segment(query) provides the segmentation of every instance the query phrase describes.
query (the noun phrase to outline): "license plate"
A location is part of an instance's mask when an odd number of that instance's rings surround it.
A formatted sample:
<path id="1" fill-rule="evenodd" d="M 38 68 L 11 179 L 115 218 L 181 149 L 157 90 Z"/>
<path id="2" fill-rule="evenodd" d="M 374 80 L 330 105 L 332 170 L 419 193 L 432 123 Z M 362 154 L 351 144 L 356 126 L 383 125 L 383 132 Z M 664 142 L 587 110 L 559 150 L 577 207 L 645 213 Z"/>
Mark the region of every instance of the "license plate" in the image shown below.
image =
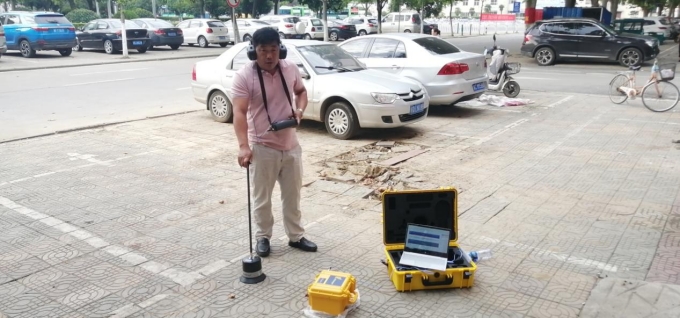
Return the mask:
<path id="1" fill-rule="evenodd" d="M 52 30 L 56 33 L 64 33 L 65 31 L 65 29 L 54 29 Z"/>
<path id="2" fill-rule="evenodd" d="M 416 114 L 422 112 L 424 108 L 424 104 L 422 103 L 418 104 L 412 105 L 410 107 L 410 113 L 411 115 Z"/>
<path id="3" fill-rule="evenodd" d="M 484 90 L 486 87 L 486 83 L 484 82 L 479 82 L 481 83 L 476 83 L 472 85 L 473 89 L 473 91 L 477 91 Z"/>
<path id="4" fill-rule="evenodd" d="M 174 33 L 168 33 L 168 36 L 176 36 L 177 34 L 173 32 Z"/>
<path id="5" fill-rule="evenodd" d="M 221 40 L 225 40 L 227 38 L 224 36 L 219 36 L 220 41 Z"/>
<path id="6" fill-rule="evenodd" d="M 143 41 L 133 41 L 133 45 L 142 45 L 143 43 Z"/>

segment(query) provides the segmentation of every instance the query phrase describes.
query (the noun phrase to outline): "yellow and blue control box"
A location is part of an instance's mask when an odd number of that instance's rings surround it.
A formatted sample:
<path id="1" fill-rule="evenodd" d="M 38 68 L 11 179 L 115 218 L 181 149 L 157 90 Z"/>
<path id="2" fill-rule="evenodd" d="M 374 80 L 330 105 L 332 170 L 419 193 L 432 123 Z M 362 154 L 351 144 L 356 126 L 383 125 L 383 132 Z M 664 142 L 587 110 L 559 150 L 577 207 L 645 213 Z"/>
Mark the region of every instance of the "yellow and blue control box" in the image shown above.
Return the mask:
<path id="1" fill-rule="evenodd" d="M 350 274 L 328 270 L 324 270 L 316 276 L 315 281 L 309 285 L 308 290 L 309 304 L 312 310 L 326 313 L 332 315 L 340 315 L 349 307 L 353 305 L 357 300 L 358 296 L 356 289 L 356 279 Z"/>

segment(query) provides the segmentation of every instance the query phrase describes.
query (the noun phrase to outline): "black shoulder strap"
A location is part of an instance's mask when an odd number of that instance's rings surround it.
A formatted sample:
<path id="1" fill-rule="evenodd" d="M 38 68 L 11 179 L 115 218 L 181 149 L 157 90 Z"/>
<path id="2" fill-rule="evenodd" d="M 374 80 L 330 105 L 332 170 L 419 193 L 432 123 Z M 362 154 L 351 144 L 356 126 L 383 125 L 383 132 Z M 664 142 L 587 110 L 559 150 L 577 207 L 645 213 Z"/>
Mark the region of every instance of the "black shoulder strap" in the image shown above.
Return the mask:
<path id="1" fill-rule="evenodd" d="M 272 123 L 271 119 L 268 112 L 268 106 L 266 93 L 263 79 L 262 75 L 262 71 L 259 64 L 255 63 L 257 68 L 258 77 L 260 85 L 263 101 L 269 122 Z M 288 88 L 283 74 L 280 65 L 277 65 L 281 79 L 284 90 L 288 100 L 291 107 L 291 111 L 294 117 L 294 109 L 292 103 L 291 96 Z"/>

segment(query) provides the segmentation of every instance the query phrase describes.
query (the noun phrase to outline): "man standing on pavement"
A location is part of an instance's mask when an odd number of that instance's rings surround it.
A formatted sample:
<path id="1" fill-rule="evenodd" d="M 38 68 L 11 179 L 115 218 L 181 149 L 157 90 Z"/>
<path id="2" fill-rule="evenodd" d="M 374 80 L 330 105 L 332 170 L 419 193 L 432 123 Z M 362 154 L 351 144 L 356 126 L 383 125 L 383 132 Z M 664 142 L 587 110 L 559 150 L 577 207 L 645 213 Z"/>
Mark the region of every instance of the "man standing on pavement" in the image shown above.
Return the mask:
<path id="1" fill-rule="evenodd" d="M 287 61 L 280 54 L 283 50 L 278 32 L 272 28 L 259 28 L 253 35 L 250 47 L 246 47 L 250 58 L 254 62 L 247 63 L 235 74 L 232 89 L 234 112 L 234 128 L 239 144 L 238 164 L 242 167 L 247 167 L 252 175 L 254 216 L 257 227 L 256 236 L 257 240 L 256 253 L 262 257 L 268 256 L 271 250 L 270 243 L 274 221 L 271 202 L 273 189 L 277 180 L 280 185 L 284 228 L 289 240 L 289 246 L 314 253 L 318 248 L 315 244 L 304 237 L 304 229 L 301 223 L 300 203 L 301 199 L 302 173 L 301 148 L 298 142 L 295 127 L 273 131 L 269 130 L 273 123 L 292 118 L 299 124 L 307 104 L 307 93 L 297 65 Z M 291 100 L 290 91 L 296 96 Z"/>

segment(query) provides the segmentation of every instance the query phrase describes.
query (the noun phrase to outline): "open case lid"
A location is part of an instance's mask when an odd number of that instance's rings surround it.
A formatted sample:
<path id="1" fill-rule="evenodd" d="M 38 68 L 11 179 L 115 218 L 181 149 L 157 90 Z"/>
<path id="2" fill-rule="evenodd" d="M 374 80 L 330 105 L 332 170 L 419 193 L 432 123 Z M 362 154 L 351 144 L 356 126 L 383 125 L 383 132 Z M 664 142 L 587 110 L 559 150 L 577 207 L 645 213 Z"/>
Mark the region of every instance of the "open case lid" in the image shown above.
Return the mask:
<path id="1" fill-rule="evenodd" d="M 388 191 L 384 192 L 382 197 L 383 213 L 383 237 L 385 245 L 404 244 L 407 231 L 407 224 L 412 223 L 450 229 L 451 231 L 450 242 L 457 242 L 457 190 L 454 188 L 443 188 L 436 190 L 422 190 Z"/>

